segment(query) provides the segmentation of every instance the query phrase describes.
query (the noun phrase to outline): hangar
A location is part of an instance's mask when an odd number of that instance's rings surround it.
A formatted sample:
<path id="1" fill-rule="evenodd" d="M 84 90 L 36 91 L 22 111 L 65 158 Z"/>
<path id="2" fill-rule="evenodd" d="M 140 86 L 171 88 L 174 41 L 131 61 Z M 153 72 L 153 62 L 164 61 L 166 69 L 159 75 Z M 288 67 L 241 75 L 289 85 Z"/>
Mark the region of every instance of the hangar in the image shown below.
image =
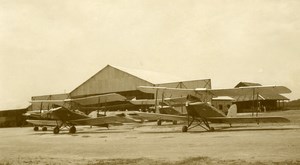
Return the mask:
<path id="1" fill-rule="evenodd" d="M 9 127 L 24 126 L 26 123 L 25 118 L 22 114 L 26 113 L 28 108 L 17 109 L 1 110 L 0 111 L 0 127 Z"/>
<path id="2" fill-rule="evenodd" d="M 229 108 L 232 104 L 236 104 L 237 106 L 238 113 L 247 112 L 252 112 L 257 110 L 260 111 L 268 111 L 284 109 L 285 103 L 285 102 L 289 100 L 288 98 L 282 95 L 278 94 L 261 94 L 253 96 L 253 93 L 248 95 L 234 97 L 230 97 L 226 96 L 218 97 L 212 99 L 212 105 L 225 113 L 227 113 L 227 112 Z M 234 88 L 244 87 L 257 86 L 262 86 L 262 85 L 258 83 L 248 82 L 239 82 Z"/>
<path id="3" fill-rule="evenodd" d="M 211 81 L 210 79 L 183 81 L 183 79 L 175 76 L 146 70 L 134 69 L 108 65 L 102 69 L 69 93 L 63 94 L 50 95 L 38 96 L 33 96 L 31 100 L 58 100 L 70 98 L 76 98 L 92 96 L 111 93 L 116 93 L 126 97 L 129 101 L 134 98 L 139 99 L 153 99 L 155 95 L 141 92 L 142 91 L 137 90 L 137 86 L 160 86 L 176 88 L 206 88 L 211 89 Z M 65 104 L 63 105 L 69 108 L 77 108 L 83 111 L 86 109 L 97 108 L 105 106 L 113 105 L 119 110 L 136 110 L 137 107 L 132 105 L 128 103 L 120 102 L 111 102 L 109 103 L 102 103 L 95 105 L 83 105 Z M 53 106 L 52 103 L 32 103 L 32 110 L 49 109 Z"/>
<path id="4" fill-rule="evenodd" d="M 253 95 L 247 95 L 239 97 L 235 97 L 234 100 L 235 98 L 234 104 L 236 104 L 238 109 L 238 112 L 251 112 L 253 111 L 253 107 L 258 107 L 259 109 L 259 111 L 267 111 L 284 109 L 284 103 L 289 100 L 288 98 L 282 95 L 278 94 L 260 94 L 258 95 L 253 97 Z M 235 88 L 251 86 L 262 86 L 262 85 L 258 83 L 246 82 L 239 82 L 235 87 Z"/>

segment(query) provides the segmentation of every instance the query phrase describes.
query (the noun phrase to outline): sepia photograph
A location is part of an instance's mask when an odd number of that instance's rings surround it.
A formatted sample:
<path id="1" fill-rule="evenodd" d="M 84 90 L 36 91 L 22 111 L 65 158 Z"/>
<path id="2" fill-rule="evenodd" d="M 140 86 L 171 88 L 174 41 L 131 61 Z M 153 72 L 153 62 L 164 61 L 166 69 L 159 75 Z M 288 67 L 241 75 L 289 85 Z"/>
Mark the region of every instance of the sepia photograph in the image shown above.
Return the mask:
<path id="1" fill-rule="evenodd" d="M 235 165 L 239 164 L 252 165 L 287 165 L 300 164 L 300 1 L 296 0 L 26 0 L 0 0 L 0 165 L 38 164 L 61 165 L 120 165 L 124 164 L 137 165 L 204 165 L 208 164 Z"/>

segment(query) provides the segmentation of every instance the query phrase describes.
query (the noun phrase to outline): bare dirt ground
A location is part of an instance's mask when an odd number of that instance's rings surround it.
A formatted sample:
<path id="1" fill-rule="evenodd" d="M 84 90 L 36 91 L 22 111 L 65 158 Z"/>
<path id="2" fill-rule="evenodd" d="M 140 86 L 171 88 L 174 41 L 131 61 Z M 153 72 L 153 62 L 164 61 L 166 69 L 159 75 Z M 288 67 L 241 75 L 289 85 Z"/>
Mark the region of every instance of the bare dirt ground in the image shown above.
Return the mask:
<path id="1" fill-rule="evenodd" d="M 156 126 L 155 123 L 137 124 L 128 124 L 121 126 L 112 127 L 108 130 L 105 128 L 82 126 L 77 128 L 77 134 L 69 134 L 67 130 L 62 131 L 59 135 L 54 135 L 51 130 L 44 132 L 42 131 L 34 132 L 31 127 L 17 128 L 0 128 L 0 164 L 300 164 L 300 110 L 291 110 L 263 114 L 261 115 L 285 116 L 293 122 L 286 124 L 262 124 L 236 125 L 232 128 L 220 129 L 228 125 L 215 126 L 216 132 L 206 132 L 200 128 L 193 129 L 186 133 L 181 132 L 182 124 L 176 125 L 166 123 L 162 126 Z"/>

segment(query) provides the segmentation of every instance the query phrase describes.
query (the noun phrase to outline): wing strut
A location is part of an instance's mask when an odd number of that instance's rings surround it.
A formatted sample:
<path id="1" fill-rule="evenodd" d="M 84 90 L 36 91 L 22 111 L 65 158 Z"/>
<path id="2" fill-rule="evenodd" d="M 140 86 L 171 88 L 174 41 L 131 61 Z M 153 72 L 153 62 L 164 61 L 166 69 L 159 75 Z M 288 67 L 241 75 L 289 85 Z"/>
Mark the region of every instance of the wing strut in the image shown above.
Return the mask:
<path id="1" fill-rule="evenodd" d="M 158 113 L 158 89 L 156 89 L 155 98 L 155 113 Z"/>
<path id="2" fill-rule="evenodd" d="M 253 101 L 252 102 L 252 116 L 254 116 L 255 111 L 256 113 L 256 118 L 258 115 L 258 109 L 260 108 L 259 97 L 259 91 L 256 92 L 255 88 L 253 88 L 252 97 Z M 255 102 L 257 102 L 257 109 L 255 103 Z"/>

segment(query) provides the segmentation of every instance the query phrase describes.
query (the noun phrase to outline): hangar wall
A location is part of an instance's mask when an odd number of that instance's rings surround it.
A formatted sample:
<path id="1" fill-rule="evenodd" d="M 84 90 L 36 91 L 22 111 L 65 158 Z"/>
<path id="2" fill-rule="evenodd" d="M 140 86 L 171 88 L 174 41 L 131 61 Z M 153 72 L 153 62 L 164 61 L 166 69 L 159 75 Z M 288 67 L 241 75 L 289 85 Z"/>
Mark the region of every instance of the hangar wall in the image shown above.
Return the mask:
<path id="1" fill-rule="evenodd" d="M 136 90 L 136 87 L 144 85 L 149 86 L 153 86 L 153 84 L 145 80 L 143 80 L 135 76 L 120 70 L 109 65 L 106 66 L 106 67 L 101 70 L 85 82 L 71 92 L 70 94 L 72 98 L 87 96 L 92 95 L 108 93 L 117 92 L 131 91 Z"/>
<path id="2" fill-rule="evenodd" d="M 27 108 L 23 108 L 25 109 L 16 109 L 4 110 L 0 110 L 0 127 L 9 127 L 24 126 L 26 123 L 26 118 L 22 115 L 27 112 Z"/>

